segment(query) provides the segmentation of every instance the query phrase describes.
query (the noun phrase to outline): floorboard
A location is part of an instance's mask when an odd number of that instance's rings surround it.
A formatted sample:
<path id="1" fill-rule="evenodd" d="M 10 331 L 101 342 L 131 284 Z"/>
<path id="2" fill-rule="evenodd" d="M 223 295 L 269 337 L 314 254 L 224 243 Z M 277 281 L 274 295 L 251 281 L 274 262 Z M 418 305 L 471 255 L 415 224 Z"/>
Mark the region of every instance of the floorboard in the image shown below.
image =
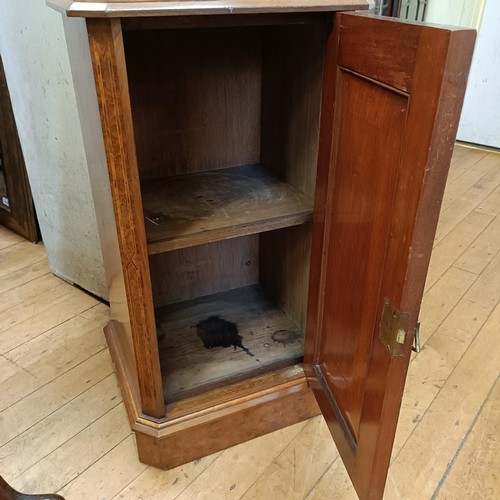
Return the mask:
<path id="1" fill-rule="evenodd" d="M 498 377 L 495 384 L 483 405 L 477 414 L 477 418 L 471 426 L 455 456 L 437 489 L 436 494 L 437 499 L 450 499 L 463 498 L 463 491 L 467 492 L 470 498 L 478 498 L 492 500 L 497 500 L 500 489 L 500 455 L 498 451 L 499 447 L 500 425 L 500 385 Z"/>
<path id="2" fill-rule="evenodd" d="M 0 226 L 0 472 L 14 487 L 29 492 L 58 491 L 69 500 L 203 499 L 346 500 L 357 498 L 322 418 L 316 418 L 242 444 L 169 471 L 162 471 L 140 464 L 102 331 L 108 315 L 106 306 L 51 275 L 42 245 L 32 245 Z M 500 155 L 457 145 L 450 172 L 421 313 L 422 352 L 412 356 L 386 490 L 385 499 L 500 499 L 500 386 L 498 382 L 500 340 Z"/>

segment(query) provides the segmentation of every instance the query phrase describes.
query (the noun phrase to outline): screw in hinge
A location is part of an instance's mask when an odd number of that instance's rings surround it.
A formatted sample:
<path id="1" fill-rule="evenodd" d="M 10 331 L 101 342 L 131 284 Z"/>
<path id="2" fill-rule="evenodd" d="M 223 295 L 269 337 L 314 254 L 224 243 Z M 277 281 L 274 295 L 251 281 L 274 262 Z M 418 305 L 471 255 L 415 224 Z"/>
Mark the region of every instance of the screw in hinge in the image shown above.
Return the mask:
<path id="1" fill-rule="evenodd" d="M 397 330 L 396 337 L 396 342 L 398 342 L 400 344 L 404 344 L 406 336 L 406 331 L 403 329 L 401 328 Z"/>
<path id="2" fill-rule="evenodd" d="M 417 353 L 418 353 L 421 351 L 420 340 L 420 323 L 418 320 L 416 325 L 415 332 L 415 340 L 414 345 L 412 348 L 413 351 Z"/>

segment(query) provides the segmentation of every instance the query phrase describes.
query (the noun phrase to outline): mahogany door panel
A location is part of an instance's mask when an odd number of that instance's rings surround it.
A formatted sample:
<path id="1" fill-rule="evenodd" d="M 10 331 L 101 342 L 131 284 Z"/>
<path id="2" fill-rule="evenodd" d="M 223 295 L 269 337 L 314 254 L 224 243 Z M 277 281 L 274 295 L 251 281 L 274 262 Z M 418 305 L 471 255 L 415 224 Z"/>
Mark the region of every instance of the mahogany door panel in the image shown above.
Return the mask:
<path id="1" fill-rule="evenodd" d="M 313 230 L 310 294 L 305 362 L 306 372 L 360 498 L 382 498 L 416 323 L 448 168 L 450 162 L 475 36 L 474 31 L 445 29 L 356 14 L 336 14 L 334 29 L 328 40 L 325 70 L 318 173 Z"/>
<path id="2" fill-rule="evenodd" d="M 408 98 L 367 81 L 349 72 L 341 71 L 338 82 L 339 90 L 342 94 L 340 112 L 344 117 L 338 139 L 336 181 L 333 186 L 331 209 L 332 215 L 329 239 L 336 244 L 326 267 L 325 294 L 329 307 L 324 310 L 323 327 L 325 331 L 340 331 L 342 335 L 325 336 L 322 343 L 320 363 L 323 374 L 331 387 L 352 433 L 357 441 L 360 414 L 373 332 L 379 307 L 379 291 L 385 263 L 385 255 L 398 173 L 398 158 L 402 145 L 402 138 L 397 134 L 391 142 L 386 140 L 387 130 L 399 130 L 404 128 L 408 106 Z M 359 137 L 364 137 L 358 147 L 353 147 Z M 377 103 L 367 107 L 368 102 Z"/>

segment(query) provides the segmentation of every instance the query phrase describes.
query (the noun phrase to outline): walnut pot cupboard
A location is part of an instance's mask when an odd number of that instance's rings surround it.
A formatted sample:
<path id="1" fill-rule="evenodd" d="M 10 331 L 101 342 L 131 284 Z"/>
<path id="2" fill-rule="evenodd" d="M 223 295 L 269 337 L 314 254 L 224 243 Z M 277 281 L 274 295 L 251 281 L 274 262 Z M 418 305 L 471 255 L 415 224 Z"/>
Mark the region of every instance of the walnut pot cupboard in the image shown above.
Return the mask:
<path id="1" fill-rule="evenodd" d="M 111 189 L 110 201 L 96 203 L 100 218 L 108 224 L 101 234 L 110 284 L 111 320 L 105 331 L 142 462 L 162 468 L 170 468 L 299 421 L 322 412 L 360 498 L 382 498 L 431 249 L 467 79 L 475 34 L 468 30 L 413 24 L 350 11 L 368 9 L 369 1 L 355 0 L 113 1 L 47 1 L 70 17 L 85 17 L 101 127 L 89 134 L 102 134 L 108 169 L 89 164 L 90 173 Z"/>

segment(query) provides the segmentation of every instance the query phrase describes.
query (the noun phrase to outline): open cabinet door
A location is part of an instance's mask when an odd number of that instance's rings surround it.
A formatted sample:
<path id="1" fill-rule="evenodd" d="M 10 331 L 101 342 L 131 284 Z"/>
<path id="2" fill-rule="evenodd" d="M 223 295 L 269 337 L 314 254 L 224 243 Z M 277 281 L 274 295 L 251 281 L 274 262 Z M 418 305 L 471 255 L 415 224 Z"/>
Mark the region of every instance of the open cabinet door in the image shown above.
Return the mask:
<path id="1" fill-rule="evenodd" d="M 305 364 L 306 373 L 360 499 L 381 498 L 383 494 L 416 324 L 443 193 L 455 138 L 475 36 L 473 31 L 404 23 L 399 20 L 347 13 L 335 15 L 335 25 L 327 43 L 314 226 Z"/>

